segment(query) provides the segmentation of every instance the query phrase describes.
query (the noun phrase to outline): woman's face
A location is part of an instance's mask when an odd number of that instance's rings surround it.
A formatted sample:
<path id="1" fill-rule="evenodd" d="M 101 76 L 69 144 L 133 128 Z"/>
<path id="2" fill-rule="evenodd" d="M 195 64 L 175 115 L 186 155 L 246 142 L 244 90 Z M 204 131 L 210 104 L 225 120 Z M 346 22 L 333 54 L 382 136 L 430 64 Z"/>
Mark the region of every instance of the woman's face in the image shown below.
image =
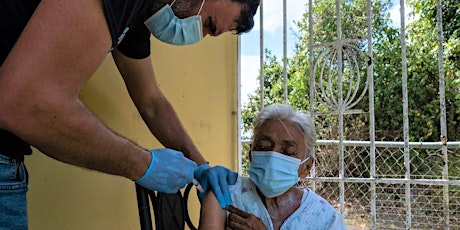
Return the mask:
<path id="1" fill-rule="evenodd" d="M 276 119 L 274 120 L 269 120 L 263 124 L 255 135 L 254 141 L 251 146 L 251 151 L 273 151 L 292 157 L 300 159 L 301 161 L 305 159 L 307 150 L 305 145 L 304 136 L 299 126 L 289 121 Z M 299 165 L 298 174 L 301 177 L 305 177 L 309 174 L 313 161 L 312 157 L 300 166 Z"/>
<path id="2" fill-rule="evenodd" d="M 304 140 L 304 136 L 299 127 L 291 122 L 284 120 L 270 120 L 266 122 L 260 127 L 259 132 L 255 134 L 254 143 L 252 143 L 252 151 L 273 151 L 281 153 L 288 156 L 297 158 L 301 160 L 305 159 L 306 155 L 306 149 Z"/>

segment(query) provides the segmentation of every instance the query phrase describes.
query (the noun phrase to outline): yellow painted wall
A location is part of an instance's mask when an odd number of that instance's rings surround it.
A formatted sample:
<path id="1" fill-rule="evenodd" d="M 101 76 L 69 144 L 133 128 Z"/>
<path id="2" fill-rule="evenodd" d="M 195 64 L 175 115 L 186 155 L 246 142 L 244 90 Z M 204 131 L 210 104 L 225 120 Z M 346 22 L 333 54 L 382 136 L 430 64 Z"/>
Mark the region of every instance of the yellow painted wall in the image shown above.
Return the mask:
<path id="1" fill-rule="evenodd" d="M 219 164 L 236 170 L 237 138 L 236 122 L 237 118 L 237 36 L 225 35 L 218 38 L 206 38 L 195 46 L 177 47 L 163 44 L 152 38 L 152 60 L 160 87 L 172 104 L 190 135 L 207 160 L 213 165 Z M 26 158 L 26 162 L 30 175 L 28 198 L 29 216 L 29 226 L 31 230 L 112 229 L 140 229 L 134 183 L 127 179 L 71 166 L 51 159 L 34 149 L 33 155 Z M 82 91 L 81 98 L 90 109 L 111 129 L 147 148 L 157 148 L 161 146 L 147 129 L 131 101 L 110 55 L 109 54 L 104 62 Z M 199 204 L 193 191 L 189 203 L 192 220 L 197 224 L 198 218 Z"/>

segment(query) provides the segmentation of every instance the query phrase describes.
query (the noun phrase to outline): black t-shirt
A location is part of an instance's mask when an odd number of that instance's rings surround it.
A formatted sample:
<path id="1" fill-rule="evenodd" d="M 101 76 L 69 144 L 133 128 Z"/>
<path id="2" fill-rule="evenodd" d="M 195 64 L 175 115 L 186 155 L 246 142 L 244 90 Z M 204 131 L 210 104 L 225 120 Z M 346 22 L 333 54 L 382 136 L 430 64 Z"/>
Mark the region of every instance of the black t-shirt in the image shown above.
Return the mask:
<path id="1" fill-rule="evenodd" d="M 128 57 L 138 59 L 150 56 L 150 33 L 143 23 L 151 14 L 150 11 L 154 0 L 104 0 L 103 2 L 106 19 L 108 24 L 112 39 L 112 47 L 117 49 Z M 41 0 L 0 0 L 0 64 L 2 64 L 6 58 Z M 0 128 L 0 154 L 7 155 L 21 160 L 23 155 L 30 155 L 32 152 L 29 144 L 13 134 Z"/>
<path id="2" fill-rule="evenodd" d="M 125 55 L 131 58 L 139 59 L 148 57 L 150 54 L 150 33 L 144 23 L 145 20 L 152 15 L 151 10 L 154 0 L 104 0 L 103 3 L 106 16 L 112 39 L 112 48 L 116 48 Z"/>

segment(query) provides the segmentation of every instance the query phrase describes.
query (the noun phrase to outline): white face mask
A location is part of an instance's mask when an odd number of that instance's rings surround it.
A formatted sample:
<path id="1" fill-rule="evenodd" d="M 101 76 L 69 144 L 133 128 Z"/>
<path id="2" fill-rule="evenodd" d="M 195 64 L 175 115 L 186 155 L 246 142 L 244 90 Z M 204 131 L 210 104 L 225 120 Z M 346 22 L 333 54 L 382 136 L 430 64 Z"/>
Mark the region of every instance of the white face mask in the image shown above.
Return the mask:
<path id="1" fill-rule="evenodd" d="M 174 13 L 171 7 L 174 4 L 175 0 L 171 4 L 171 6 L 167 4 L 159 10 L 144 22 L 150 32 L 158 39 L 163 42 L 174 45 L 186 45 L 193 44 L 200 41 L 203 35 L 202 28 L 202 23 L 201 16 L 199 15 L 204 4 L 205 0 L 202 3 L 197 15 L 192 16 L 182 19 L 178 18 Z"/>

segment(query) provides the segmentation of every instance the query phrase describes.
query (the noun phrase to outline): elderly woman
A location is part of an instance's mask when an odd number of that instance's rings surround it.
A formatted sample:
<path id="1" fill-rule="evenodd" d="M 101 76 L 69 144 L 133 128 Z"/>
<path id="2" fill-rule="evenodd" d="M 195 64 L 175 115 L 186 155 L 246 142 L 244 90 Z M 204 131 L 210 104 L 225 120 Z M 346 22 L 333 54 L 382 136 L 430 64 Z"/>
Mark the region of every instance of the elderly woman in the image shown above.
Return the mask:
<path id="1" fill-rule="evenodd" d="M 276 104 L 267 107 L 256 117 L 254 128 L 254 134 L 250 152 L 251 165 L 248 171 L 249 177 L 240 176 L 235 185 L 229 187 L 233 202 L 232 206 L 226 210 L 221 209 L 212 192 L 207 193 L 202 200 L 199 228 L 204 229 L 267 229 L 291 229 L 295 230 L 306 229 L 346 229 L 344 219 L 328 202 L 307 188 L 296 187 L 299 178 L 308 176 L 313 162 L 312 153 L 316 141 L 314 124 L 311 118 L 304 113 L 294 111 L 289 105 Z"/>

